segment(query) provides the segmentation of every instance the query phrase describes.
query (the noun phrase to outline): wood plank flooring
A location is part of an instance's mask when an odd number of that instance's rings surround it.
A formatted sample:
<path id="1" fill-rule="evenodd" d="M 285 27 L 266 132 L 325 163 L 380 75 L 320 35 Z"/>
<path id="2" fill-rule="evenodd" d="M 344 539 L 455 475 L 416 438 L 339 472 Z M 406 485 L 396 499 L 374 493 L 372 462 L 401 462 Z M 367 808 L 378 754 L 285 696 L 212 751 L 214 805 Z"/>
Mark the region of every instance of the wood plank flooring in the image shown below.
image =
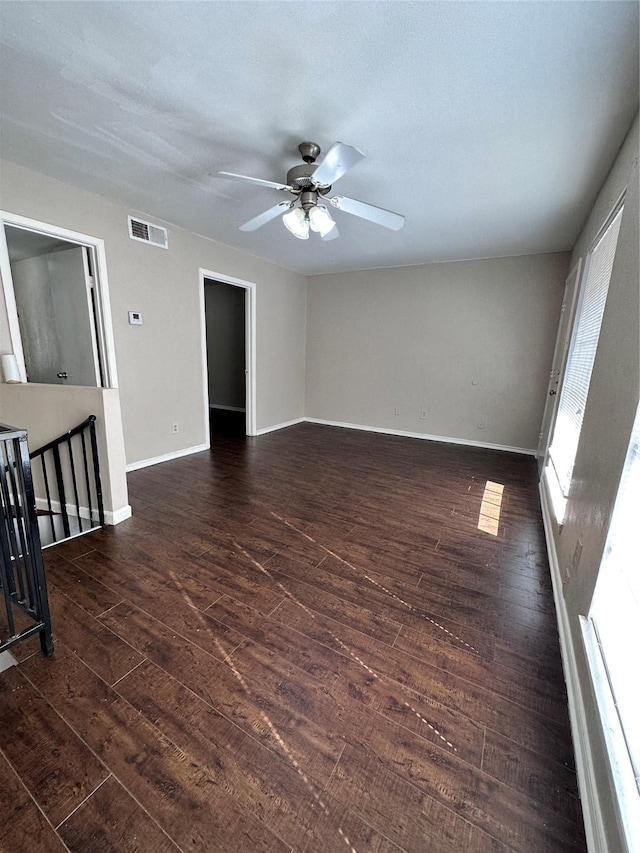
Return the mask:
<path id="1" fill-rule="evenodd" d="M 0 849 L 9 853 L 192 853 L 557 853 L 583 853 L 586 849 L 576 782 L 556 624 L 536 486 L 535 463 L 530 457 L 305 424 L 249 440 L 226 429 L 215 434 L 213 450 L 129 474 L 133 519 L 45 551 L 56 649 L 53 659 L 42 658 L 35 638 L 13 650 L 20 664 L 0 674 Z M 496 536 L 477 528 L 486 481 L 505 486 Z"/>

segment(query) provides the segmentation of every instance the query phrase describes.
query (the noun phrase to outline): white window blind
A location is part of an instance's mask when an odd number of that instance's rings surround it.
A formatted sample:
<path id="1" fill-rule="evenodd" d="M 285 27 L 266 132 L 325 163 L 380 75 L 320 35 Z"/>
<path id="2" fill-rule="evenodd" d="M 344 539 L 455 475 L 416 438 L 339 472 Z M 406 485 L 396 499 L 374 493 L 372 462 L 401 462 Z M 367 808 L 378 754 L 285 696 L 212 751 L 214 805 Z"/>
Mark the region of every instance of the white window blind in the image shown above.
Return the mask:
<path id="1" fill-rule="evenodd" d="M 552 442 L 549 451 L 550 460 L 562 495 L 566 498 L 570 487 L 601 325 L 613 265 L 623 208 L 621 206 L 595 244 L 590 254 L 580 306 L 559 400 Z"/>

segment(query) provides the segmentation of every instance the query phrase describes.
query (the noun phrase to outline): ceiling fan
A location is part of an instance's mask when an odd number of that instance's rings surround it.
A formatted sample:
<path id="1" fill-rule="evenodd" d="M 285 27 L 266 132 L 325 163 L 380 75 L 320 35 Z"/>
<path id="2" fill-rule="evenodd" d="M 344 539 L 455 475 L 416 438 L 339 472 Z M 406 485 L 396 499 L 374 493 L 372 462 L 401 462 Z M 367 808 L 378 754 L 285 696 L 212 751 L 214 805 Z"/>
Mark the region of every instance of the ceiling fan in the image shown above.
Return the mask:
<path id="1" fill-rule="evenodd" d="M 224 171 L 218 172 L 221 176 L 244 181 L 292 194 L 295 198 L 283 201 L 240 226 L 241 231 L 255 231 L 281 214 L 285 227 L 299 239 L 308 239 L 310 230 L 319 233 L 323 241 L 332 240 L 339 236 L 337 227 L 324 201 L 337 209 L 393 230 L 400 230 L 406 221 L 404 216 L 342 195 L 328 196 L 333 184 L 365 156 L 360 150 L 352 146 L 337 142 L 328 150 L 320 164 L 315 163 L 322 149 L 315 142 L 302 142 L 298 147 L 304 163 L 288 170 L 285 184 Z"/>

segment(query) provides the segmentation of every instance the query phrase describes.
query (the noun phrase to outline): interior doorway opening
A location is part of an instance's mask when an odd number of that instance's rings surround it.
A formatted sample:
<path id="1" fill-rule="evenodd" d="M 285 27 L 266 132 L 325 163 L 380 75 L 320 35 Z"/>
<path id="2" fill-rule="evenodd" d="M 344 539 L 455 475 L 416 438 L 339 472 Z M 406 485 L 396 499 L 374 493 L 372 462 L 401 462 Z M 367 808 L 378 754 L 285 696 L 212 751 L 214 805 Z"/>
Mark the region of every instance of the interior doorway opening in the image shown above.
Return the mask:
<path id="1" fill-rule="evenodd" d="M 245 308 L 246 292 L 244 288 L 205 278 L 205 312 L 207 347 L 207 364 L 210 426 L 212 434 L 246 435 L 246 349 Z"/>
<path id="2" fill-rule="evenodd" d="M 0 267 L 9 327 L 9 343 L 5 342 L 15 355 L 22 383 L 116 388 L 117 380 L 104 247 L 102 240 L 16 215 L 0 213 Z"/>
<path id="3" fill-rule="evenodd" d="M 206 407 L 206 427 L 210 443 L 212 434 L 256 435 L 255 381 L 255 284 L 201 269 L 202 352 L 203 356 L 203 388 Z"/>

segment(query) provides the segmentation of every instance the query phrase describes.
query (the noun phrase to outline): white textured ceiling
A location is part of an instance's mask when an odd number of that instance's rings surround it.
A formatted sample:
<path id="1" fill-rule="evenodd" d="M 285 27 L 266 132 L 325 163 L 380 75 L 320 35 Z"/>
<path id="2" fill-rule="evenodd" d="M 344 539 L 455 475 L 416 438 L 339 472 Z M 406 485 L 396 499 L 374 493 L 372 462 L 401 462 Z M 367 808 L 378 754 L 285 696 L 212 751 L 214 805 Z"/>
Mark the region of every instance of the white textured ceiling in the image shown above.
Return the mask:
<path id="1" fill-rule="evenodd" d="M 306 274 L 570 249 L 638 107 L 638 3 L 589 0 L 531 2 L 232 2 L 1 2 L 1 156 Z M 295 240 L 277 219 L 255 233 L 238 232 L 238 225 L 283 199 L 279 192 L 214 177 L 219 169 L 280 181 L 298 159 L 297 143 L 310 138 L 326 150 L 336 139 L 359 147 L 367 156 L 335 186 L 340 193 L 405 214 L 405 229 L 395 233 L 337 211 L 341 238 L 331 242 Z"/>

